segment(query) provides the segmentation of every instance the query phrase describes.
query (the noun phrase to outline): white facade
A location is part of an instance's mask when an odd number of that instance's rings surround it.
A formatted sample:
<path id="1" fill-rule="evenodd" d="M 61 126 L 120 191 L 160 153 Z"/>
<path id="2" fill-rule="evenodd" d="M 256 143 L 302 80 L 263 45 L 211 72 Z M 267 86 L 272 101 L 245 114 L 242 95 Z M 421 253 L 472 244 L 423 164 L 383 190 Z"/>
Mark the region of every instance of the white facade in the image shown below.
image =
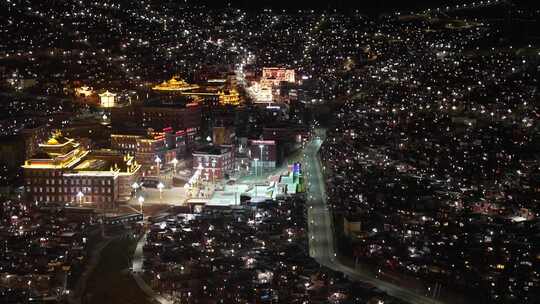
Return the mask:
<path id="1" fill-rule="evenodd" d="M 107 90 L 106 92 L 99 94 L 100 102 L 101 107 L 109 108 L 110 107 L 114 107 L 115 105 L 116 98 L 116 94 L 112 93 Z"/>

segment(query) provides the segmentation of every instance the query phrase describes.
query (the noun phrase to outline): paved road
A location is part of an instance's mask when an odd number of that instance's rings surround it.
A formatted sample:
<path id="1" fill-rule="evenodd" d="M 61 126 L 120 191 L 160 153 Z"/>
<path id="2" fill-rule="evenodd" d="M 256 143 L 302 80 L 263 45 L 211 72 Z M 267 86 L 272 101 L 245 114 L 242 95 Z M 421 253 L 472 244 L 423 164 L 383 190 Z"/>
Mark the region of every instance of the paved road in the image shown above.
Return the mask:
<path id="1" fill-rule="evenodd" d="M 172 304 L 173 302 L 156 293 L 143 279 L 139 274 L 143 271 L 142 267 L 144 262 L 143 247 L 147 238 L 147 232 L 139 239 L 133 256 L 132 265 L 132 275 L 140 289 L 155 303 L 164 304 Z"/>
<path id="2" fill-rule="evenodd" d="M 143 263 L 143 248 L 147 238 L 147 233 L 145 233 L 139 240 L 136 247 L 135 251 L 133 255 L 132 264 L 132 268 L 133 272 L 141 272 L 144 270 L 142 269 Z"/>
<path id="3" fill-rule="evenodd" d="M 321 145 L 325 135 L 322 130 L 316 130 L 320 139 L 315 139 L 306 145 L 305 149 L 304 162 L 307 166 L 306 173 L 309 188 L 308 193 L 308 222 L 310 255 L 316 259 L 319 263 L 332 269 L 343 273 L 356 280 L 366 282 L 371 284 L 393 296 L 411 303 L 428 304 L 437 304 L 441 302 L 425 296 L 418 294 L 411 290 L 377 279 L 370 274 L 360 269 L 355 269 L 341 263 L 336 257 L 333 236 L 333 225 L 329 210 L 327 206 L 325 188 L 319 160 L 317 153 Z"/>

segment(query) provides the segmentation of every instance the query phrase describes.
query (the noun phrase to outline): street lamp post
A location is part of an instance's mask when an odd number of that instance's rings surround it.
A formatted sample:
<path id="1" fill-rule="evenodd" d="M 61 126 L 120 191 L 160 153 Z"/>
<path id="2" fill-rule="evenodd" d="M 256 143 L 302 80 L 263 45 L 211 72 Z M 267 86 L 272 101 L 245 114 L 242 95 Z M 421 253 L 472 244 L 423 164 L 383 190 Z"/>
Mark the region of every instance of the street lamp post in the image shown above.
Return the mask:
<path id="1" fill-rule="evenodd" d="M 136 195 L 138 188 L 139 190 L 140 185 L 136 182 L 134 182 L 131 186 L 134 191 L 134 195 Z"/>
<path id="2" fill-rule="evenodd" d="M 206 198 L 208 196 L 209 188 L 210 188 L 209 181 L 209 173 L 210 175 L 209 171 L 205 172 L 204 174 L 206 178 L 205 181 L 206 181 L 204 191 L 205 189 L 204 196 L 202 196 Z"/>
<path id="3" fill-rule="evenodd" d="M 79 206 L 82 206 L 84 195 L 84 193 L 80 192 L 82 191 L 79 191 L 76 196 L 77 196 L 79 202 Z"/>
<path id="4" fill-rule="evenodd" d="M 144 198 L 143 196 L 139 196 L 138 199 L 138 200 L 140 207 L 140 212 L 143 217 L 143 221 L 144 221 L 144 217 L 143 208 Z"/>
<path id="5" fill-rule="evenodd" d="M 175 157 L 172 161 L 173 167 L 173 175 L 177 174 L 176 173 L 176 169 L 178 162 L 178 161 Z"/>
<path id="6" fill-rule="evenodd" d="M 160 203 L 162 199 L 162 193 L 164 186 L 165 185 L 161 182 L 159 182 L 157 186 L 157 187 L 159 191 L 159 193 Z"/>
<path id="7" fill-rule="evenodd" d="M 254 158 L 255 164 L 255 175 L 258 176 L 258 168 L 257 170 L 258 166 L 258 160 L 259 160 L 258 158 Z"/>
<path id="8" fill-rule="evenodd" d="M 261 172 L 262 174 L 263 157 L 263 153 L 264 145 L 260 144 L 259 146 L 260 150 L 260 158 Z"/>
<path id="9" fill-rule="evenodd" d="M 238 187 L 235 181 L 235 190 L 234 194 L 235 198 L 235 205 L 238 205 Z"/>
<path id="10" fill-rule="evenodd" d="M 156 167 L 158 179 L 159 179 L 160 173 L 160 168 L 161 158 L 158 156 L 156 156 L 155 160 L 154 160 L 156 164 Z"/>
<path id="11" fill-rule="evenodd" d="M 216 167 L 216 159 L 214 158 L 212 158 L 212 183 L 215 183 L 215 177 L 216 171 L 215 173 Z"/>

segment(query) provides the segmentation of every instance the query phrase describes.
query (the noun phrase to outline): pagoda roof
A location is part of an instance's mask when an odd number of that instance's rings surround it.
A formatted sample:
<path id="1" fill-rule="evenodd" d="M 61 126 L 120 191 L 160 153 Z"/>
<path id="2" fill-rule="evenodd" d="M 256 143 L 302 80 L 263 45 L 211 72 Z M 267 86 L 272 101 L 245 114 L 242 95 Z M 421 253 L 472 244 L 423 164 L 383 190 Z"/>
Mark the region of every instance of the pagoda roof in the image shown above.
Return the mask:
<path id="1" fill-rule="evenodd" d="M 113 97 L 117 95 L 117 94 L 111 92 L 107 90 L 105 92 L 98 94 L 100 97 Z"/>
<path id="2" fill-rule="evenodd" d="M 68 138 L 64 136 L 58 131 L 56 132 L 54 132 L 51 136 L 45 143 L 39 145 L 54 146 L 61 146 L 73 141 L 73 139 Z"/>
<path id="3" fill-rule="evenodd" d="M 153 87 L 153 90 L 164 91 L 178 91 L 189 90 L 194 89 L 200 87 L 197 85 L 188 83 L 182 79 L 178 78 L 177 76 L 173 76 L 170 80 L 164 81 L 161 83 Z"/>

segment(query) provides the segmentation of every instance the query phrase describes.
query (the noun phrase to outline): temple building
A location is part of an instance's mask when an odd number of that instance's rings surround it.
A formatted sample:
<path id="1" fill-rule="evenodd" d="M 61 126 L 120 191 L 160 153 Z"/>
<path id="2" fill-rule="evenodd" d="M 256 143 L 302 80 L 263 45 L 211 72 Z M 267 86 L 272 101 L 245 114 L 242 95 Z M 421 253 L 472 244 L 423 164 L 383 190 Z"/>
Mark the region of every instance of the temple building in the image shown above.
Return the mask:
<path id="1" fill-rule="evenodd" d="M 108 150 L 89 151 L 81 147 L 79 143 L 72 139 L 64 137 L 60 132 L 55 132 L 46 142 L 39 144 L 39 151 L 24 163 L 23 167 L 26 192 L 32 200 L 41 203 L 53 203 L 70 204 L 108 209 L 117 207 L 117 203 L 129 200 L 131 196 L 131 184 L 139 179 L 140 166 L 133 156 Z"/>
<path id="2" fill-rule="evenodd" d="M 220 91 L 219 94 L 219 104 L 222 105 L 231 105 L 235 106 L 240 104 L 239 92 L 234 88 L 228 91 Z"/>
<path id="3" fill-rule="evenodd" d="M 75 88 L 75 96 L 78 97 L 89 97 L 95 94 L 92 88 L 87 86 L 82 86 L 80 87 Z"/>
<path id="4" fill-rule="evenodd" d="M 100 102 L 100 106 L 106 108 L 114 107 L 116 103 L 116 94 L 114 93 L 112 93 L 107 90 L 103 93 L 98 94 L 99 96 Z"/>
<path id="5" fill-rule="evenodd" d="M 177 91 L 179 92 L 191 90 L 199 88 L 199 86 L 198 85 L 190 84 L 181 79 L 177 79 L 178 77 L 177 76 L 173 76 L 170 80 L 166 81 L 163 82 L 153 87 L 152 89 L 156 91 Z"/>
<path id="6" fill-rule="evenodd" d="M 208 79 L 205 83 L 200 85 L 194 84 L 189 84 L 182 80 L 178 80 L 176 76 L 171 79 L 153 87 L 153 91 L 158 91 L 164 93 L 178 93 L 178 95 L 188 96 L 198 103 L 204 102 L 205 103 L 236 106 L 240 104 L 240 95 L 236 88 L 236 78 L 230 77 L 223 79 Z"/>

